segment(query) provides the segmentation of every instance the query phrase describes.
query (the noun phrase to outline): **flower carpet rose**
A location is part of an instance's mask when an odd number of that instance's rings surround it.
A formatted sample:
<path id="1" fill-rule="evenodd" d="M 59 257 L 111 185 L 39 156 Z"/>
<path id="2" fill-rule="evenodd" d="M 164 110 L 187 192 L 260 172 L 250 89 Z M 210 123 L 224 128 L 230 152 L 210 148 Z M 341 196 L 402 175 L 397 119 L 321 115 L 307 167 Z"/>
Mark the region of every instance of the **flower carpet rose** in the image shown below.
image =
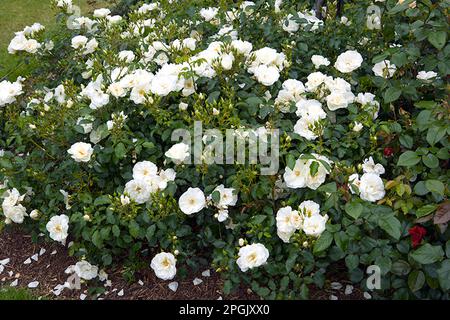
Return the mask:
<path id="1" fill-rule="evenodd" d="M 223 285 L 224 296 L 244 284 L 263 299 L 307 298 L 310 286 L 326 291 L 333 270 L 339 270 L 344 280 L 366 291 L 367 267 L 377 265 L 383 274 L 382 289 L 371 292 L 373 299 L 448 299 L 448 210 L 449 112 L 446 91 L 448 84 L 448 34 L 446 8 L 444 2 L 407 4 L 403 2 L 364 0 L 346 3 L 337 16 L 332 4 L 318 13 L 310 3 L 290 0 L 245 2 L 175 1 L 143 1 L 129 7 L 119 15 L 114 8 L 98 8 L 91 14 L 74 17 L 75 5 L 71 0 L 56 0 L 51 2 L 59 14 L 57 32 L 50 32 L 37 22 L 11 36 L 8 52 L 31 67 L 25 77 L 7 75 L 0 83 L 0 228 L 19 224 L 32 235 L 42 234 L 55 245 L 66 246 L 79 263 L 69 270 L 89 283 L 100 281 L 100 270 L 112 265 L 122 267 L 127 278 L 144 267 L 163 280 L 182 278 L 192 270 L 214 270 Z M 418 273 L 426 282 L 411 278 Z"/>

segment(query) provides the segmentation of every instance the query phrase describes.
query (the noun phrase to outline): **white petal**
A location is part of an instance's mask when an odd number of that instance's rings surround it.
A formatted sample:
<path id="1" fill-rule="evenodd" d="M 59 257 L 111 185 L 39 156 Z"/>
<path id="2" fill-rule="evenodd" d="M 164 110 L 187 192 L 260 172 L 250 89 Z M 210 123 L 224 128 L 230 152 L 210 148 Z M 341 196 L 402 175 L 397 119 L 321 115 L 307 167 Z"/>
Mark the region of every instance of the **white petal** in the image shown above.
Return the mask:
<path id="1" fill-rule="evenodd" d="M 348 295 L 352 294 L 353 290 L 354 287 L 351 285 L 346 285 L 345 292 L 343 292 L 347 295 Z"/>
<path id="2" fill-rule="evenodd" d="M 209 269 L 204 271 L 203 270 L 202 275 L 204 277 L 210 277 L 211 273 L 210 275 L 210 270 Z"/>
<path id="3" fill-rule="evenodd" d="M 340 290 L 342 288 L 342 284 L 338 282 L 332 282 L 331 284 L 331 288 L 334 290 Z"/>
<path id="4" fill-rule="evenodd" d="M 179 285 L 178 282 L 172 282 L 168 284 L 169 289 L 173 291 L 174 292 L 176 292 L 178 288 Z"/>
<path id="5" fill-rule="evenodd" d="M 330 298 L 330 300 L 338 300 L 338 297 L 334 295 L 331 295 Z"/>
<path id="6" fill-rule="evenodd" d="M 55 250 L 51 252 L 51 255 L 55 255 L 57 252 L 57 250 Z"/>

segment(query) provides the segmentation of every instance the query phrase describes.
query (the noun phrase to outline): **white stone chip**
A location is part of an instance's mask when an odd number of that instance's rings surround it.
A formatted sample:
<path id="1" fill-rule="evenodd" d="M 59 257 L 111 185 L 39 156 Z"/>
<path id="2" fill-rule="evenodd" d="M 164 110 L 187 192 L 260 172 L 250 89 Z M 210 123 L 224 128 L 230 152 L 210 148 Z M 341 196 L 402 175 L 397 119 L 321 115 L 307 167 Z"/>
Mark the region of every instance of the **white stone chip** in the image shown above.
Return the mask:
<path id="1" fill-rule="evenodd" d="M 331 295 L 330 298 L 330 300 L 338 300 L 338 297 L 334 295 Z"/>
<path id="2" fill-rule="evenodd" d="M 39 286 L 39 282 L 37 281 L 32 281 L 34 282 L 31 282 L 28 284 L 28 288 L 35 288 Z"/>
<path id="3" fill-rule="evenodd" d="M 55 250 L 51 252 L 51 255 L 55 255 L 57 252 L 57 250 Z"/>
<path id="4" fill-rule="evenodd" d="M 372 297 L 368 292 L 364 292 L 363 296 L 364 296 L 365 299 L 371 299 Z"/>
<path id="5" fill-rule="evenodd" d="M 10 284 L 11 287 L 16 287 L 18 284 L 18 279 L 17 279 L 12 282 Z"/>
<path id="6" fill-rule="evenodd" d="M 80 300 L 85 300 L 87 296 L 86 294 L 81 294 L 80 296 Z"/>
<path id="7" fill-rule="evenodd" d="M 124 290 L 122 289 L 116 294 L 119 296 L 123 296 L 124 294 Z"/>
<path id="8" fill-rule="evenodd" d="M 176 292 L 178 288 L 179 285 L 178 282 L 172 282 L 168 284 L 169 289 L 173 291 L 174 292 Z"/>
<path id="9" fill-rule="evenodd" d="M 204 281 L 202 279 L 196 278 L 193 280 L 193 284 L 196 286 L 202 283 Z"/>
<path id="10" fill-rule="evenodd" d="M 0 260 L 0 265 L 6 266 L 4 265 L 6 265 L 10 262 L 10 258 L 5 258 L 7 259 Z"/>
<path id="11" fill-rule="evenodd" d="M 31 262 L 32 262 L 30 258 L 26 259 L 26 261 L 25 259 L 24 264 L 29 265 L 27 264 L 31 264 Z"/>
<path id="12" fill-rule="evenodd" d="M 138 283 L 141 287 L 142 286 L 144 285 L 144 282 L 141 280 L 139 280 Z"/>
<path id="13" fill-rule="evenodd" d="M 44 253 L 45 255 L 46 249 L 42 248 L 41 248 L 39 252 L 39 254 L 41 257 Z"/>
<path id="14" fill-rule="evenodd" d="M 31 259 L 35 261 L 38 261 L 39 257 L 39 255 L 37 254 L 33 254 L 35 255 L 31 256 Z"/>

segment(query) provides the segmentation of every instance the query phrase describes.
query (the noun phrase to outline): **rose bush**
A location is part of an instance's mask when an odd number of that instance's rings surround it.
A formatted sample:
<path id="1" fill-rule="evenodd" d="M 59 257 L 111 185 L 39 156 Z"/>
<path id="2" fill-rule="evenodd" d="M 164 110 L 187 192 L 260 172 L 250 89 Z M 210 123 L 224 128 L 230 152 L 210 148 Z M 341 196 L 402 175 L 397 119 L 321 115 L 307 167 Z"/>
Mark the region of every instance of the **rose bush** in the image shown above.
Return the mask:
<path id="1" fill-rule="evenodd" d="M 344 5 L 341 17 L 335 17 L 336 6 L 332 1 L 318 19 L 312 3 L 295 1 L 163 1 L 133 5 L 127 16 L 113 15 L 109 9 L 96 10 L 92 17 L 75 17 L 71 0 L 53 1 L 59 12 L 60 31 L 47 33 L 38 23 L 15 34 L 8 51 L 37 62 L 38 68 L 24 78 L 0 81 L 0 166 L 3 224 L 22 224 L 35 238 L 41 233 L 65 246 L 71 240 L 70 253 L 95 265 L 123 264 L 127 274 L 150 266 L 162 280 L 185 276 L 189 268 L 195 270 L 211 265 L 224 279 L 224 294 L 243 284 L 264 298 L 307 298 L 310 284 L 321 288 L 334 279 L 332 270 L 344 270 L 350 280 L 367 290 L 366 267 L 377 264 L 381 272 L 381 287 L 371 293 L 376 298 L 414 299 L 419 298 L 448 299 L 450 286 L 449 195 L 449 107 L 446 94 L 450 47 L 447 42 L 449 1 L 364 0 Z M 192 155 L 193 146 L 170 139 L 174 129 L 192 129 L 195 121 L 201 121 L 204 129 L 248 129 L 260 136 L 280 128 L 279 171 L 272 175 L 260 175 L 261 164 L 224 164 L 207 162 L 208 154 L 203 154 L 204 164 L 185 164 Z M 97 267 L 88 263 L 77 267 L 87 269 L 89 279 L 97 275 Z"/>

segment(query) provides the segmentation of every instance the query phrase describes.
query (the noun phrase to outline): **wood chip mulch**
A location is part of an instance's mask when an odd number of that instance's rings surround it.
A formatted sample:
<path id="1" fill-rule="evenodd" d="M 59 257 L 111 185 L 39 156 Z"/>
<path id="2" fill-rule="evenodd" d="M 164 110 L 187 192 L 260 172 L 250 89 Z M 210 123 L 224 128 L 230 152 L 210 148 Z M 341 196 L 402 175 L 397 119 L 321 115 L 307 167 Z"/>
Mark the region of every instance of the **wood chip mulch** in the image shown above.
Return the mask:
<path id="1" fill-rule="evenodd" d="M 17 280 L 17 288 L 27 288 L 29 283 L 38 281 L 39 285 L 35 288 L 29 289 L 35 295 L 44 299 L 65 299 L 78 300 L 81 296 L 86 295 L 86 300 L 95 298 L 89 295 L 87 284 L 82 284 L 80 290 L 64 289 L 58 297 L 52 291 L 59 284 L 64 284 L 69 276 L 65 271 L 70 265 L 74 265 L 78 260 L 74 257 L 70 257 L 65 247 L 57 243 L 51 243 L 41 240 L 37 243 L 33 243 L 31 236 L 18 228 L 9 228 L 0 232 L 0 261 L 9 257 L 10 261 L 0 275 L 0 287 L 8 287 Z M 220 276 L 211 271 L 211 277 L 203 277 L 201 273 L 191 275 L 182 280 L 176 278 L 172 281 L 178 281 L 179 286 L 175 293 L 167 287 L 171 281 L 163 281 L 157 278 L 150 268 L 140 271 L 136 276 L 135 281 L 131 283 L 126 281 L 120 269 L 112 270 L 105 270 L 111 283 L 111 287 L 105 287 L 106 291 L 96 298 L 107 300 L 213 300 L 221 298 L 229 300 L 240 300 L 259 299 L 252 292 L 243 288 L 228 296 L 224 296 L 221 292 L 223 281 Z M 362 292 L 355 287 L 352 294 L 344 295 L 344 289 L 338 290 L 332 290 L 328 285 L 328 289 L 310 288 L 310 299 L 328 300 L 332 294 L 340 299 L 362 299 Z M 42 251 L 45 249 L 45 253 L 39 256 L 37 261 L 30 258 Z M 196 277 L 204 281 L 195 287 L 193 281 Z M 31 263 L 23 264 L 29 258 Z M 345 289 L 345 281 L 340 281 Z M 103 286 L 104 282 L 99 282 L 98 286 Z M 139 279 L 143 284 L 139 284 Z"/>

